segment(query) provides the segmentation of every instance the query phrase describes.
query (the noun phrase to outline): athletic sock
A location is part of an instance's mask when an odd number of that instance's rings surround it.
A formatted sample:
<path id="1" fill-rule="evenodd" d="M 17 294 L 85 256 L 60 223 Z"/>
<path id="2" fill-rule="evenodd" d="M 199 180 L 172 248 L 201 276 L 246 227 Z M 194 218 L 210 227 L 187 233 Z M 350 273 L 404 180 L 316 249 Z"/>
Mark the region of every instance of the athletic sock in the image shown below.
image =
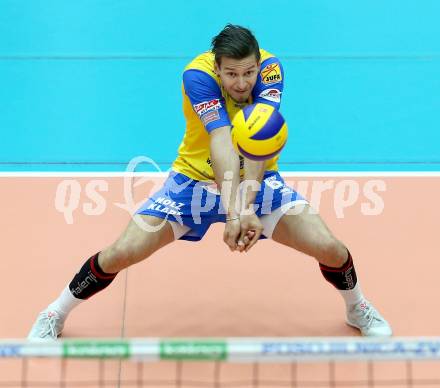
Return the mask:
<path id="1" fill-rule="evenodd" d="M 347 307 L 349 307 L 360 303 L 364 301 L 365 299 L 362 292 L 359 282 L 357 282 L 354 288 L 350 290 L 339 290 L 339 292 L 343 298 Z"/>
<path id="2" fill-rule="evenodd" d="M 54 310 L 61 314 L 61 315 L 66 316 L 70 313 L 71 310 L 84 301 L 83 299 L 79 299 L 74 297 L 70 290 L 68 286 L 66 286 L 61 293 L 57 299 L 48 306 L 48 310 Z"/>
<path id="3" fill-rule="evenodd" d="M 336 288 L 337 288 L 344 300 L 347 306 L 351 306 L 362 302 L 364 299 L 360 286 L 357 281 L 357 277 L 352 258 L 350 253 L 347 249 L 348 255 L 347 260 L 342 267 L 338 268 L 330 267 L 320 264 L 320 269 L 325 279 L 329 282 Z"/>

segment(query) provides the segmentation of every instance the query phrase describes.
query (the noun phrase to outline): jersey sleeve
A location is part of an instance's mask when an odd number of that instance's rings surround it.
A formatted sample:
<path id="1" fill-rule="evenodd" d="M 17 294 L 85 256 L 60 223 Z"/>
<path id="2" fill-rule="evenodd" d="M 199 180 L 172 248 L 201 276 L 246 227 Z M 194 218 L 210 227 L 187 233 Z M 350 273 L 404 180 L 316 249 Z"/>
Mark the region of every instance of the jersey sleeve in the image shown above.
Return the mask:
<path id="1" fill-rule="evenodd" d="M 262 62 L 260 72 L 257 78 L 257 81 L 252 93 L 253 101 L 255 103 L 265 103 L 273 106 L 277 109 L 279 109 L 281 101 L 281 95 L 283 91 L 284 83 L 284 70 L 279 60 L 275 57 L 271 57 Z"/>
<path id="2" fill-rule="evenodd" d="M 208 133 L 219 127 L 231 125 L 229 117 L 226 108 L 226 104 L 221 92 L 220 88 L 213 78 L 208 74 L 199 70 L 191 69 L 185 71 L 183 75 L 183 81 L 185 93 L 188 97 L 190 101 L 194 111 L 198 116 L 204 125 Z"/>

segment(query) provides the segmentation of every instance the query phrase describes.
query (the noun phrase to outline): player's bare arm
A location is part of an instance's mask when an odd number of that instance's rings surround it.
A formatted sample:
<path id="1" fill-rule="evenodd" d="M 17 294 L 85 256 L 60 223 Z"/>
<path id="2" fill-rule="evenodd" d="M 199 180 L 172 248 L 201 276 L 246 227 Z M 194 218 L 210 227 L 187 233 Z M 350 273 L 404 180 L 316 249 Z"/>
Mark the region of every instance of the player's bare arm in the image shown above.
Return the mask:
<path id="1" fill-rule="evenodd" d="M 237 249 L 237 241 L 240 234 L 240 218 L 236 208 L 237 192 L 240 181 L 239 158 L 233 147 L 231 139 L 229 126 L 224 126 L 213 130 L 210 134 L 210 148 L 212 165 L 216 182 L 221 193 L 221 199 L 226 212 L 226 220 L 223 239 L 232 252 Z M 223 185 L 227 182 L 230 188 Z"/>
<path id="2" fill-rule="evenodd" d="M 241 232 L 238 243 L 238 247 L 239 251 L 244 251 L 248 252 L 260 237 L 263 230 L 263 226 L 257 215 L 255 213 L 254 205 L 257 193 L 259 191 L 264 174 L 266 165 L 265 161 L 254 161 L 244 157 L 244 181 L 242 197 L 242 211 L 240 215 Z"/>

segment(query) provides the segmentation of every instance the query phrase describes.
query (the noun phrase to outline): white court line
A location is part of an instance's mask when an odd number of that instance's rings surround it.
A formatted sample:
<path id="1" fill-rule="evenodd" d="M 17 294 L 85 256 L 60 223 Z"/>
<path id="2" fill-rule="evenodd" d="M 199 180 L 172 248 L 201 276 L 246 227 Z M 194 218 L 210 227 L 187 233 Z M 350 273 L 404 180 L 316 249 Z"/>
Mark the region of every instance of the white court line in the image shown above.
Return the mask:
<path id="1" fill-rule="evenodd" d="M 440 171 L 352 171 L 354 172 L 347 171 L 279 171 L 283 177 L 440 177 Z M 83 172 L 79 171 L 75 172 L 24 172 L 0 172 L 0 178 L 5 177 L 29 177 L 33 178 L 48 177 L 59 177 L 61 178 L 68 177 L 142 177 L 163 178 L 168 176 L 168 172 L 96 172 Z"/>

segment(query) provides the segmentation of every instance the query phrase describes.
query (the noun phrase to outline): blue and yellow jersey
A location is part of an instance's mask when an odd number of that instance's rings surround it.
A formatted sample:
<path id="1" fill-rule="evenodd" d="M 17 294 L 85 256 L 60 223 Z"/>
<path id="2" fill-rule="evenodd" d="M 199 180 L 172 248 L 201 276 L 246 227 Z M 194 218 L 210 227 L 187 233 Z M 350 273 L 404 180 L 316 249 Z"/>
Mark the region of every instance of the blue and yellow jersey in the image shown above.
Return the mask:
<path id="1" fill-rule="evenodd" d="M 283 90 L 283 83 L 284 73 L 280 62 L 275 56 L 261 49 L 261 68 L 256 83 L 247 103 L 243 104 L 238 104 L 223 90 L 220 79 L 214 72 L 214 53 L 206 52 L 198 56 L 184 68 L 182 89 L 183 95 L 183 110 L 186 122 L 186 131 L 182 142 L 178 150 L 178 156 L 173 164 L 172 169 L 177 172 L 184 174 L 193 179 L 203 181 L 214 181 L 214 173 L 211 166 L 209 133 L 216 128 L 230 125 L 231 120 L 237 112 L 247 104 L 260 102 L 272 105 L 279 110 L 281 94 Z M 267 161 L 266 170 L 278 170 L 277 161 L 279 156 Z M 241 163 L 241 175 L 243 175 L 242 162 Z"/>

